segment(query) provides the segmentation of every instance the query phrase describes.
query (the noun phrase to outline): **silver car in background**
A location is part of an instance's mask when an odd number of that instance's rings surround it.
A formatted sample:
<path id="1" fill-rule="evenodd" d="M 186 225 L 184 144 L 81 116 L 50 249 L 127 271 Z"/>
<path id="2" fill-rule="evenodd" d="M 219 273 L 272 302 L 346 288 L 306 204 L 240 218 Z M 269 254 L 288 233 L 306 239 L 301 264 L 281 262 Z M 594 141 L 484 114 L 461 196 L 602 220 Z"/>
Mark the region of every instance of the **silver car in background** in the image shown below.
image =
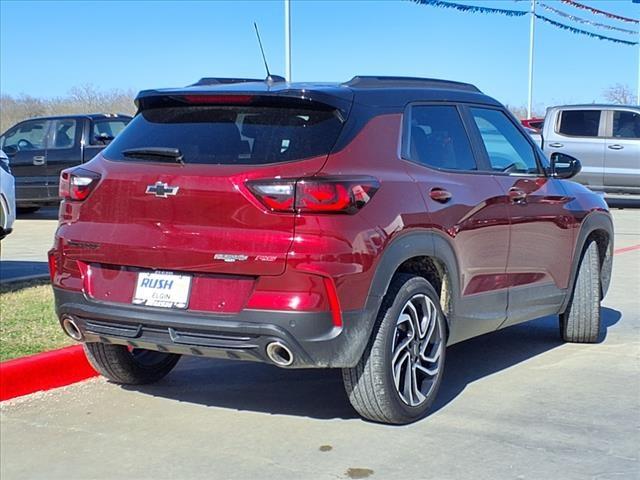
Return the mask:
<path id="1" fill-rule="evenodd" d="M 547 111 L 542 132 L 542 148 L 548 157 L 554 152 L 562 152 L 579 159 L 582 165 L 582 171 L 573 179 L 587 186 L 591 189 L 609 194 L 631 194 L 640 196 L 640 107 L 631 106 L 586 104 L 551 107 Z"/>
<path id="2" fill-rule="evenodd" d="M 15 181 L 10 169 L 9 159 L 4 152 L 0 149 L 0 240 L 11 232 L 15 218 L 16 209 L 15 202 Z"/>

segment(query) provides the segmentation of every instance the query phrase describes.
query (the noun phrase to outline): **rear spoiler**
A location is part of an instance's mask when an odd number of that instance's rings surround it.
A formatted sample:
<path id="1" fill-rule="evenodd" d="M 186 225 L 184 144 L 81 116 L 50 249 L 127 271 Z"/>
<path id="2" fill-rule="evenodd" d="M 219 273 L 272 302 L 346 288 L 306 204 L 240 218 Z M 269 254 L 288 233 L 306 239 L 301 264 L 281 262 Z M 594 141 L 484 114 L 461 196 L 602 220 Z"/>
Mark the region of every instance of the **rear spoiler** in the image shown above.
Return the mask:
<path id="1" fill-rule="evenodd" d="M 204 89 L 191 87 L 184 89 L 160 90 L 148 90 L 140 92 L 134 101 L 139 112 L 153 108 L 172 107 L 190 105 L 232 105 L 275 106 L 313 109 L 338 110 L 343 118 L 347 117 L 353 101 L 353 94 L 350 89 L 325 91 L 326 90 L 286 89 L 261 89 L 255 91 L 240 89 Z M 235 84 L 236 88 L 243 84 Z"/>

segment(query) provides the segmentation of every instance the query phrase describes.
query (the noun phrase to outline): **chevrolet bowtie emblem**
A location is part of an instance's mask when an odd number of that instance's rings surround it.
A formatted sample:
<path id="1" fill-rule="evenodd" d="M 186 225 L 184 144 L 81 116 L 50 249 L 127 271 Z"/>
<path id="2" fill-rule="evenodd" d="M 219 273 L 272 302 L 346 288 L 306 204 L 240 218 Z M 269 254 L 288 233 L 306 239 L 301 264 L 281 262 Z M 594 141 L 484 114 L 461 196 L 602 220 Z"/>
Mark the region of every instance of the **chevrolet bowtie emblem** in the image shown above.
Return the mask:
<path id="1" fill-rule="evenodd" d="M 158 181 L 153 185 L 147 186 L 145 194 L 152 194 L 160 198 L 166 198 L 169 196 L 173 196 L 177 194 L 179 187 L 175 186 L 170 186 L 166 183 Z"/>

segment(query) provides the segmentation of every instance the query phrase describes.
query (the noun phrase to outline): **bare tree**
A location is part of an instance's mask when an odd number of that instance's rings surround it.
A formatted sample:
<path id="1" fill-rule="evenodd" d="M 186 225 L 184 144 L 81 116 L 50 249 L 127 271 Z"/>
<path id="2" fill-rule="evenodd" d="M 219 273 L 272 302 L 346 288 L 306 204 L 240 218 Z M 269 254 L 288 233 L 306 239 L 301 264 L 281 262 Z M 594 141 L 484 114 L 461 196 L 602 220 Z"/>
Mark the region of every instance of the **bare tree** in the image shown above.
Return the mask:
<path id="1" fill-rule="evenodd" d="M 614 85 L 609 87 L 603 91 L 603 97 L 608 101 L 615 104 L 631 105 L 636 103 L 636 98 L 631 89 L 628 85 L 618 83 Z"/>
<path id="2" fill-rule="evenodd" d="M 506 103 L 506 107 L 516 118 L 521 119 L 528 119 L 527 111 L 527 107 L 523 105 L 519 106 L 511 105 Z M 544 117 L 544 109 L 539 105 L 537 105 L 532 112 L 532 117 Z"/>
<path id="3" fill-rule="evenodd" d="M 136 92 L 129 90 L 102 90 L 90 84 L 85 84 L 71 89 L 68 95 L 63 97 L 44 98 L 25 95 L 14 96 L 5 94 L 0 95 L 0 132 L 3 132 L 20 121 L 37 116 L 91 113 L 123 113 L 132 114 L 136 111 L 133 101 Z"/>
<path id="4" fill-rule="evenodd" d="M 506 107 L 515 117 L 519 119 L 523 119 L 527 118 L 527 108 L 524 106 L 516 106 L 508 104 L 507 103 Z"/>

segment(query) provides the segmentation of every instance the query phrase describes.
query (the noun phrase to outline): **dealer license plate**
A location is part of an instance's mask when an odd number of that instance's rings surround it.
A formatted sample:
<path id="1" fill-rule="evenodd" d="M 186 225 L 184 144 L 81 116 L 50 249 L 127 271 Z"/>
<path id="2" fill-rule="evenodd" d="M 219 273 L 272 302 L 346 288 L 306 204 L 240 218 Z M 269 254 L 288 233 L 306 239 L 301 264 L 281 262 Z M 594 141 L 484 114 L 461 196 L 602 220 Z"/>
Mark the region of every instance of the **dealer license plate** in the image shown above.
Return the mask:
<path id="1" fill-rule="evenodd" d="M 191 277 L 186 275 L 179 275 L 168 272 L 139 272 L 136 287 L 132 303 L 138 305 L 179 309 L 187 309 L 191 283 Z"/>

